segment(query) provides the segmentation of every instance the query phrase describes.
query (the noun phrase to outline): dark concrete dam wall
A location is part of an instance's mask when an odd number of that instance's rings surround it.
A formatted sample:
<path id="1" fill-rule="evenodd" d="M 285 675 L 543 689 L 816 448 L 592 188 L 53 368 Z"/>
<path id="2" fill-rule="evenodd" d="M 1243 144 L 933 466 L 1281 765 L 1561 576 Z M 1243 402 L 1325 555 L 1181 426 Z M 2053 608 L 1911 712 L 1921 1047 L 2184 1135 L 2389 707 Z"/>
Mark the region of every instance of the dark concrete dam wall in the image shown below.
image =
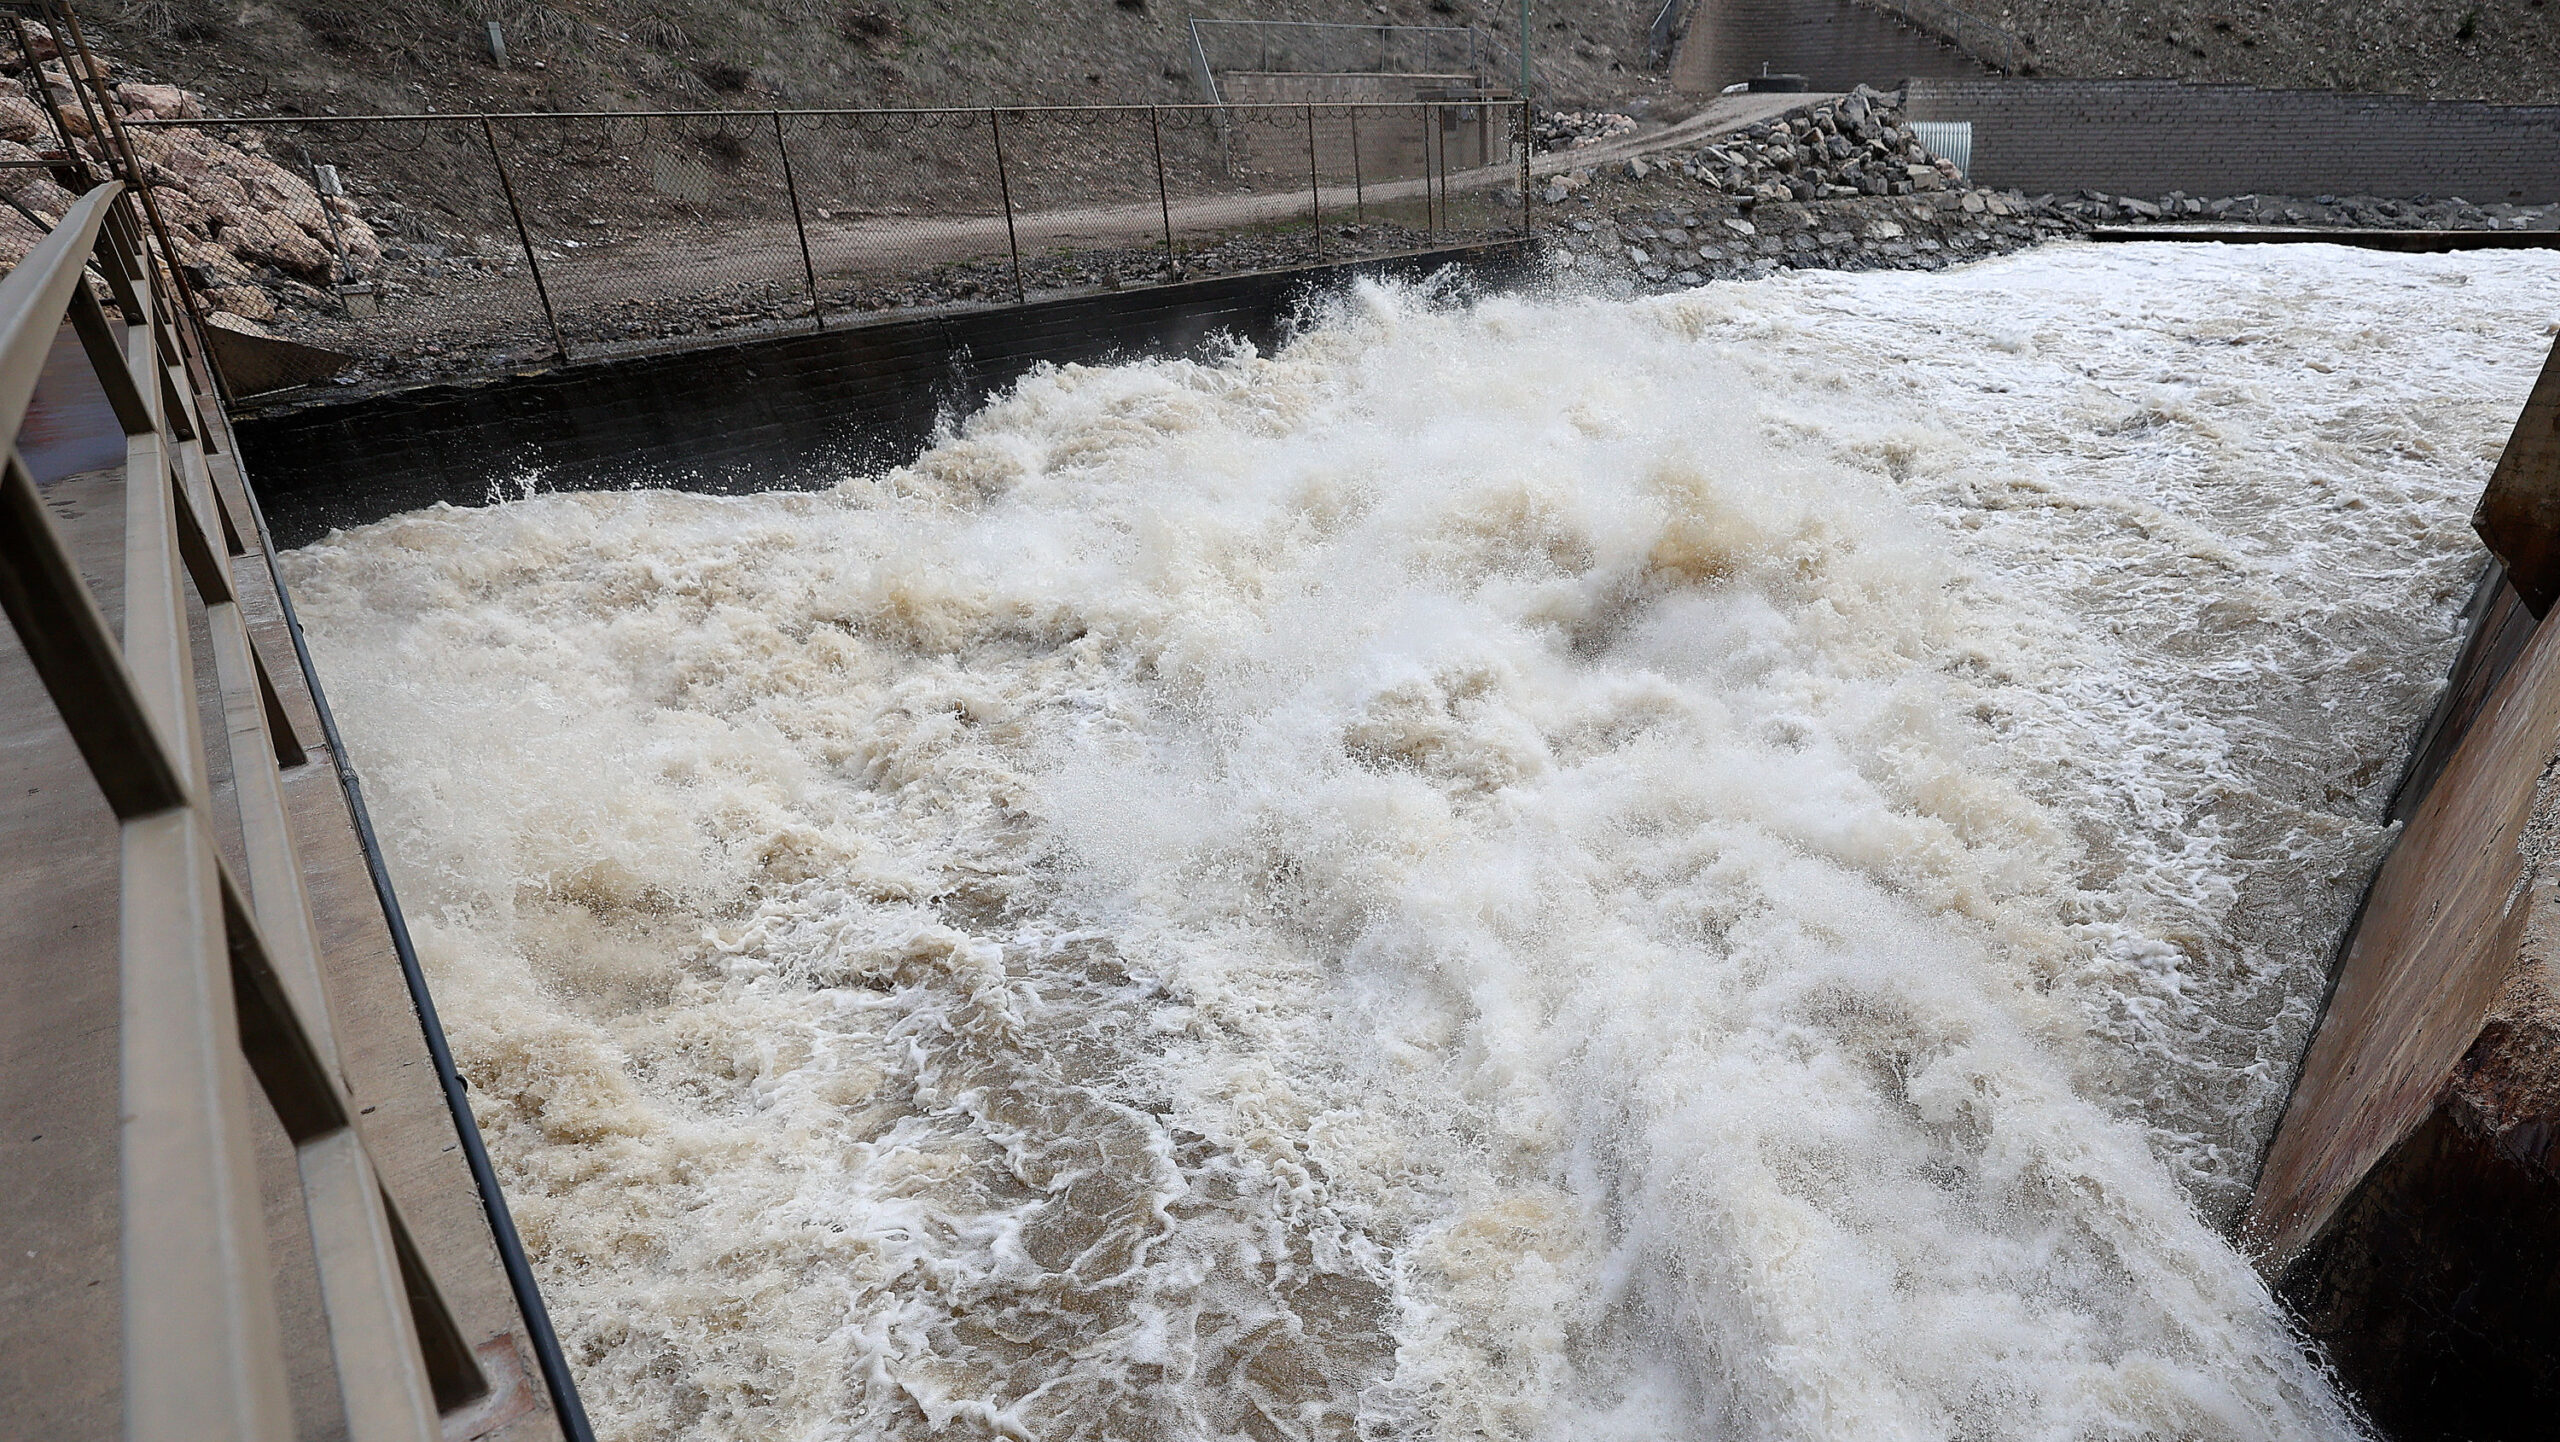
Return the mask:
<path id="1" fill-rule="evenodd" d="M 847 472 L 911 458 L 945 415 L 961 414 L 1038 365 L 1192 353 L 1226 335 L 1271 347 L 1312 299 L 1367 275 L 1417 278 L 1450 272 L 1459 286 L 1504 285 L 1529 278 L 1528 249 L 1513 241 L 1296 270 L 1227 277 L 1000 307 L 971 308 L 458 384 L 275 407 L 237 421 L 240 441 L 280 547 L 302 546 L 328 533 L 434 503 L 483 504 L 527 482 L 558 491 L 655 485 L 728 493 L 828 484 Z"/>
<path id="2" fill-rule="evenodd" d="M 2560 1409 L 2560 971 L 2560 787 L 2560 625 L 2546 616 L 2560 566 L 2560 537 L 2535 532 L 2560 518 L 2560 351 L 2553 354 L 2492 480 L 2477 522 L 2500 561 L 2474 606 L 2468 646 L 2392 809 L 2406 827 L 2373 882 L 2259 1179 L 2247 1224 L 2278 1289 L 2385 1429 L 2403 1442 L 2550 1438 Z"/>
<path id="3" fill-rule="evenodd" d="M 2177 190 L 2198 196 L 2342 194 L 2462 196 L 2476 203 L 2541 203 L 2560 198 L 2560 108 L 2139 79 L 1974 78 L 1917 77 L 1908 88 L 1907 111 L 1912 120 L 1972 122 L 1972 179 L 1979 184 L 2036 193 L 2089 189 L 2149 198 Z"/>

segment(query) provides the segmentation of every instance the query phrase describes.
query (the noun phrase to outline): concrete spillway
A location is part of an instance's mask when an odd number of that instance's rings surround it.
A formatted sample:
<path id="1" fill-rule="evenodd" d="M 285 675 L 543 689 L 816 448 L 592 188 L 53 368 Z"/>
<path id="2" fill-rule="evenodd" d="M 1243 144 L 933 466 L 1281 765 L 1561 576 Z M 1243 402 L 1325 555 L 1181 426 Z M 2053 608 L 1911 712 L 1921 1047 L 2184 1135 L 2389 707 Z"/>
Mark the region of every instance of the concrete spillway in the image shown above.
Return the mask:
<path id="1" fill-rule="evenodd" d="M 1807 276 L 1627 307 L 1504 300 L 1463 312 L 1390 291 L 1356 297 L 1283 351 L 1035 373 L 916 455 L 801 495 L 562 494 L 399 518 L 315 544 L 292 562 L 322 656 L 384 754 L 379 781 L 487 1093 L 512 1097 L 499 1147 L 581 1262 L 562 1300 L 621 1416 L 744 1434 L 782 1415 L 894 1434 L 909 1404 L 1024 1427 L 1229 1425 L 1258 1406 L 1417 1430 L 1500 1403 L 1519 1431 L 1639 1417 L 1655 1433 L 1813 1434 L 1809 1397 L 1877 1429 L 1966 1412 L 1995 1430 L 2338 1436 L 2355 1428 L 2241 1255 L 2194 1214 L 2235 1217 L 2320 1001 L 2330 951 L 2380 850 L 2394 774 L 2451 657 L 2478 556 L 2463 517 L 2539 357 L 2511 323 L 2548 259 L 2094 249 L 2047 251 L 1932 278 Z M 742 1379 L 705 1399 L 667 1377 Z"/>
<path id="2" fill-rule="evenodd" d="M 1994 1435 L 2352 1436 L 2358 1397 L 2411 1436 L 2445 1417 L 2409 1382 L 2392 1308 L 2455 1322 L 2432 1370 L 2535 1398 L 2528 1358 L 2471 1347 L 2492 1289 L 2426 1291 L 2462 1265 L 2542 1286 L 2534 1074 L 2495 1061 L 2540 1021 L 2510 962 L 2536 933 L 2534 778 L 2560 739 L 2560 667 L 2518 590 L 2463 607 L 2476 558 L 2463 513 L 2539 358 L 2511 324 L 2549 259 L 2110 247 L 2051 250 L 1933 276 L 1800 276 L 1627 306 L 1503 297 L 1466 309 L 1396 286 L 1339 294 L 1282 348 L 1005 373 L 900 436 L 831 424 L 815 341 L 366 405 L 378 429 L 308 410 L 251 429 L 252 465 L 303 478 L 289 578 L 369 779 L 475 1099 L 591 1395 L 611 1425 L 644 1433 L 1246 1431 L 1291 1419 L 1419 1437 L 1458 1421 L 1516 1435 L 1829 1436 L 1973 1428 Z M 432 1216 L 458 1200 L 404 1014 L 341 854 L 347 814 L 314 770 L 296 794 L 387 1154 L 412 1146 Z M 801 452 L 793 495 L 616 489 L 613 437 L 640 434 L 668 461 L 652 475 L 752 493 L 769 458 Z M 441 415 L 480 433 L 354 500 L 318 485 L 331 465 L 432 441 Z M 2233 1232 L 2253 1216 L 2285 1294 L 2346 1367 L 2348 1394 L 2316 1368 Z M 2385 849 L 2389 856 L 2323 1022 L 2330 949 Z M 487 473 L 513 436 L 576 493 Z M 2449 1243 L 2487 1205 L 2507 1221 L 2493 1256 Z M 525 1386 L 481 1430 L 550 1425 Z M 482 1307 L 472 1325 L 501 1358 L 522 1318 Z M 441 1247 L 477 1284 L 467 1211 Z M 2443 667 L 2467 631 L 2473 654 L 2428 723 Z M 39 1020 L 97 999 L 29 997 Z"/>

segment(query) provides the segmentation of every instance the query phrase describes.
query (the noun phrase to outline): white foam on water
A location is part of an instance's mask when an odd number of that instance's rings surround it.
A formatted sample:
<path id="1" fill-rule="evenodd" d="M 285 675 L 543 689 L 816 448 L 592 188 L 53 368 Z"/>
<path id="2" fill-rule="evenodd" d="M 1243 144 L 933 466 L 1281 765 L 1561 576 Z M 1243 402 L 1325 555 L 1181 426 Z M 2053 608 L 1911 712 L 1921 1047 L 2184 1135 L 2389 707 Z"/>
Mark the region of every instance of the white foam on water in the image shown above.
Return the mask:
<path id="1" fill-rule="evenodd" d="M 2437 690 L 2479 556 L 2464 519 L 2538 363 L 2560 258 L 2146 246 L 2053 248 L 1935 275 L 1803 275 L 1624 305 L 1359 291 L 1278 355 L 1041 372 L 905 467 L 812 495 L 578 494 L 417 513 L 329 539 L 287 563 L 502 1171 L 603 1433 L 614 1438 L 2281 1438 L 2355 1436 L 2359 1426 L 2223 1235 L 2309 1024 L 2328 950 L 2385 838 L 2376 821 L 2406 740 Z"/>

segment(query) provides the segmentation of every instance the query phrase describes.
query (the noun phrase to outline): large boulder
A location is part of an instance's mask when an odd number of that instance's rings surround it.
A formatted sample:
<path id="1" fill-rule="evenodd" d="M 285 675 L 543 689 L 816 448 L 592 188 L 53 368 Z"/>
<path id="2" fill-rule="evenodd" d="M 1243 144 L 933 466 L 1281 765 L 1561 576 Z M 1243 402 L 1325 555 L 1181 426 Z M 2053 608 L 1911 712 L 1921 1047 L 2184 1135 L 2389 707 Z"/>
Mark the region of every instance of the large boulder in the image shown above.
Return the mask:
<path id="1" fill-rule="evenodd" d="M 244 262 L 269 265 L 304 280 L 325 285 L 332 277 L 332 255 L 302 229 L 272 214 L 253 209 L 234 213 L 218 230 L 218 240 Z"/>
<path id="2" fill-rule="evenodd" d="M 53 179 L 50 171 L 31 165 L 38 159 L 32 150 L 13 142 L 0 142 L 0 195 L 17 207 L 34 212 L 50 223 L 58 219 L 69 207 L 74 197 Z"/>
<path id="3" fill-rule="evenodd" d="M 0 206 L 0 269 L 14 267 L 45 235 L 46 231 L 12 209 Z"/>
<path id="4" fill-rule="evenodd" d="M 51 123 L 34 103 L 14 93 L 0 93 L 0 139 L 26 144 L 51 144 L 55 138 Z"/>
<path id="5" fill-rule="evenodd" d="M 255 278 L 250 269 L 225 245 L 214 242 L 200 242 L 181 236 L 173 238 L 192 283 L 202 289 L 254 286 Z"/>
<path id="6" fill-rule="evenodd" d="M 42 23 L 33 21 L 20 21 L 17 25 L 26 50 L 39 64 L 57 59 L 63 51 L 49 27 Z M 0 73 L 17 74 L 23 70 L 24 64 L 18 44 L 0 40 Z"/>
<path id="7" fill-rule="evenodd" d="M 190 94 L 177 86 L 132 82 L 127 82 L 116 86 L 116 99 L 128 114 L 168 120 L 200 118 L 203 110 Z"/>

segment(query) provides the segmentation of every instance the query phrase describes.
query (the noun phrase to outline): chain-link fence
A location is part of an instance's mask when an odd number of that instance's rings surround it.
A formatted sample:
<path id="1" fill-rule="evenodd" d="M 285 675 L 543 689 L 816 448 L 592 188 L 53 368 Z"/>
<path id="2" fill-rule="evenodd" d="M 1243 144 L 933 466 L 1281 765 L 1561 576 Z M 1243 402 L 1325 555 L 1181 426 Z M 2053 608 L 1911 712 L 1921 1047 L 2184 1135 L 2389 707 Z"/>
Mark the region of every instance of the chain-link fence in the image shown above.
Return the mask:
<path id="1" fill-rule="evenodd" d="M 704 338 L 843 325 L 868 312 L 1005 302 L 1514 238 L 1528 229 L 1526 113 L 1514 100 L 1196 106 L 391 117 L 296 117 L 135 125 L 153 190 L 185 236 L 179 244 L 206 304 L 268 334 L 352 357 L 345 379 L 485 371 L 557 357 L 588 358 Z M 310 211 L 298 232 L 262 238 L 260 210 Z"/>
<path id="2" fill-rule="evenodd" d="M 1519 74 L 1517 51 L 1474 26 L 1361 25 L 1321 22 L 1193 19 L 1188 22 L 1194 65 L 1208 101 L 1248 98 L 1227 94 L 1222 79 L 1230 74 L 1431 77 L 1483 87 L 1513 85 Z"/>

